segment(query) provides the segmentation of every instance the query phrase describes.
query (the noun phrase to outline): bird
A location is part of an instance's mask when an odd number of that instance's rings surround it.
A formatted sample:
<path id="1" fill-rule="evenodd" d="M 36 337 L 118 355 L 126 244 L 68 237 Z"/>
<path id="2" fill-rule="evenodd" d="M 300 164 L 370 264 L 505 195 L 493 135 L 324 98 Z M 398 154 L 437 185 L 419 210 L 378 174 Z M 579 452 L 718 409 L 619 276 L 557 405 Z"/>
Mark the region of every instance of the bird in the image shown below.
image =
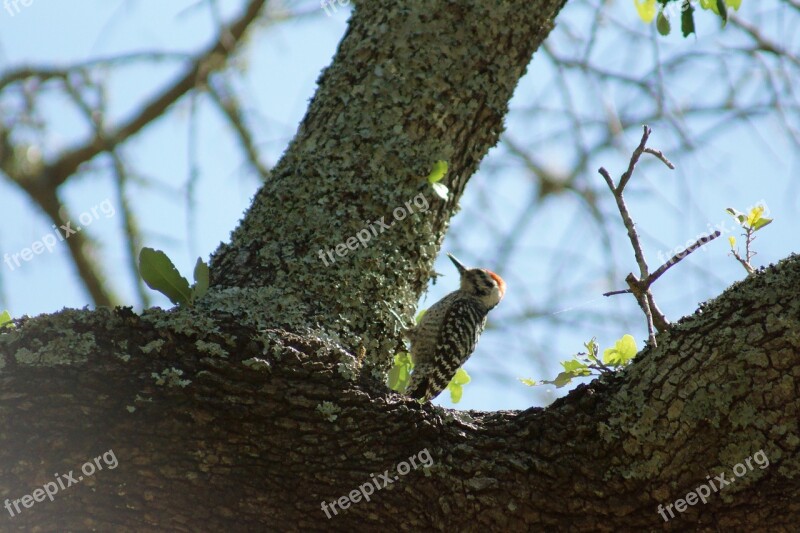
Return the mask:
<path id="1" fill-rule="evenodd" d="M 502 300 L 506 290 L 506 284 L 500 276 L 485 268 L 468 268 L 452 255 L 447 253 L 460 275 L 460 287 L 434 304 L 426 311 L 418 324 L 407 333 L 411 346 L 410 353 L 414 365 L 406 392 L 407 396 L 423 401 L 435 398 L 446 387 L 459 368 L 463 365 L 473 352 L 486 323 L 488 312 Z"/>

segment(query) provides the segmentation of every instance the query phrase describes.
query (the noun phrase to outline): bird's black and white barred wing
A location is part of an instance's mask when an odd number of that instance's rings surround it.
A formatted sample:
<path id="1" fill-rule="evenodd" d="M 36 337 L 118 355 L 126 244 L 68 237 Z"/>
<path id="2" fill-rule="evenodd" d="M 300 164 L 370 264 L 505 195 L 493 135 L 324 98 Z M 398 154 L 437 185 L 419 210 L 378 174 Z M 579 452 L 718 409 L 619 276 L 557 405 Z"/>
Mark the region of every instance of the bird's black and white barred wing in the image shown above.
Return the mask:
<path id="1" fill-rule="evenodd" d="M 437 336 L 435 345 L 432 350 L 434 357 L 426 357 L 415 366 L 407 391 L 408 395 L 415 398 L 428 400 L 436 396 L 447 386 L 457 370 L 473 352 L 486 322 L 487 310 L 478 302 L 472 299 L 458 299 L 449 306 Z"/>

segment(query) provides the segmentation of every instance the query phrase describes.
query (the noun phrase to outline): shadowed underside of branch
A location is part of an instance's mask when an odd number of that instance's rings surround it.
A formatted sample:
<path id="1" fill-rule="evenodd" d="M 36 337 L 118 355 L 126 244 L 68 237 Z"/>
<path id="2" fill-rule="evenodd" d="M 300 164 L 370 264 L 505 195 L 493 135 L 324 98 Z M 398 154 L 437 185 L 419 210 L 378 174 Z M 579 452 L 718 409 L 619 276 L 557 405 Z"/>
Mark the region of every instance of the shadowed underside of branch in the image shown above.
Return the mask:
<path id="1" fill-rule="evenodd" d="M 658 528 L 789 527 L 800 514 L 798 499 L 798 381 L 800 377 L 800 258 L 793 257 L 741 283 L 658 337 L 659 348 L 644 350 L 632 366 L 616 378 L 580 387 L 548 408 L 521 412 L 457 413 L 407 400 L 364 373 L 343 371 L 343 363 L 356 359 L 326 340 L 279 331 L 255 332 L 236 328 L 224 318 L 196 327 L 175 325 L 202 321 L 190 311 L 150 311 L 139 317 L 127 311 L 73 311 L 29 320 L 0 338 L 4 365 L 0 378 L 3 393 L 0 462 L 4 482 L 0 498 L 19 498 L 51 479 L 54 473 L 78 469 L 86 461 L 112 448 L 120 464 L 113 470 L 103 470 L 14 517 L 2 517 L 11 526 L 115 529 L 172 528 L 179 530 L 256 527 L 285 530 L 379 530 L 389 521 L 409 529 L 573 528 L 586 531 Z M 750 470 L 711 497 L 665 523 L 657 511 L 721 473 L 733 479 L 733 467 L 761 449 L 770 466 Z M 431 457 L 430 468 L 414 468 L 363 500 L 326 517 L 321 505 L 339 500 L 385 473 L 397 475 L 396 466 L 426 449 Z M 48 348 L 72 351 L 70 366 L 49 360 Z M 136 343 L 151 351 L 127 359 L 120 355 L 123 346 Z M 34 354 L 21 348 L 21 343 L 46 347 Z M 181 379 L 162 379 L 179 369 Z"/>

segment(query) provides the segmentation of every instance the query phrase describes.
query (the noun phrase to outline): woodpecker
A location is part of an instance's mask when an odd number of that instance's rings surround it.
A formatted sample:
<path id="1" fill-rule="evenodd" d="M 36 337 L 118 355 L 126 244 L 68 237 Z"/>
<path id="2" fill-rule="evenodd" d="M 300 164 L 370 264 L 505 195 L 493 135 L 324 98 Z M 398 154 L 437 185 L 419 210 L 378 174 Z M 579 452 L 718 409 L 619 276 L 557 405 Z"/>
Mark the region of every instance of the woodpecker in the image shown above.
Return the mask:
<path id="1" fill-rule="evenodd" d="M 457 371 L 471 355 L 485 326 L 488 312 L 496 306 L 504 296 L 506 285 L 501 277 L 487 269 L 475 268 L 468 269 L 452 255 L 448 256 L 460 273 L 460 288 L 450 293 L 430 307 L 423 316 L 419 324 L 407 334 L 411 343 L 411 355 L 414 366 L 406 393 L 410 397 L 426 401 L 436 397 L 448 384 Z"/>

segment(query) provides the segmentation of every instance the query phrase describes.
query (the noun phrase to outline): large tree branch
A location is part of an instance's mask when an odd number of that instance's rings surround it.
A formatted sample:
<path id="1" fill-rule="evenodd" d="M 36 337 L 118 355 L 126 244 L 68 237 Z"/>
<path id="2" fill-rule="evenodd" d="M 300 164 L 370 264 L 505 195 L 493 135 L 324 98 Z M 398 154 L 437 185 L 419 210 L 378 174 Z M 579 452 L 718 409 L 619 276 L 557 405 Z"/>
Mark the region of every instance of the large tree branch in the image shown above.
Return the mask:
<path id="1" fill-rule="evenodd" d="M 501 530 L 567 529 L 589 531 L 650 530 L 662 527 L 785 529 L 798 520 L 800 373 L 800 258 L 793 257 L 738 284 L 659 337 L 658 348 L 645 350 L 619 377 L 582 386 L 546 409 L 495 413 L 455 413 L 402 398 L 353 365 L 355 358 L 329 341 L 278 331 L 249 331 L 222 317 L 214 322 L 198 311 L 148 311 L 139 317 L 126 310 L 71 311 L 21 322 L 17 331 L 0 334 L 0 427 L 0 501 L 18 499 L 54 478 L 111 449 L 120 465 L 97 473 L 13 517 L 3 512 L 2 523 L 31 529 L 59 522 L 61 529 L 165 529 L 377 530 L 390 521 L 414 530 Z M 736 481 L 681 512 L 672 503 L 720 474 Z M 368 501 L 352 501 L 351 492 L 377 478 L 381 484 Z M 425 451 L 430 457 L 429 468 L 394 469 Z M 760 450 L 770 463 L 738 467 Z M 673 518 L 666 522 L 657 510 L 672 505 Z M 383 489 L 386 469 L 393 482 Z"/>

